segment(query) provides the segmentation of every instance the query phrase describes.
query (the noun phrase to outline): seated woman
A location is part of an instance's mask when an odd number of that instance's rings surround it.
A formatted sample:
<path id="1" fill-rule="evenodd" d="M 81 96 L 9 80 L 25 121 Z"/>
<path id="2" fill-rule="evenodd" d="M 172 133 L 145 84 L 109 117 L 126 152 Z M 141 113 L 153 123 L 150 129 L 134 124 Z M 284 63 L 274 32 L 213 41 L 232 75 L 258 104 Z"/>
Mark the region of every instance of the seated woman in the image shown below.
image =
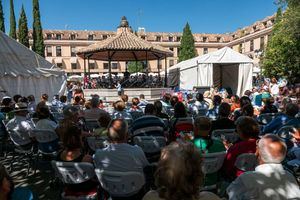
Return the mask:
<path id="1" fill-rule="evenodd" d="M 69 162 L 92 162 L 92 157 L 89 155 L 84 155 L 83 152 L 83 147 L 81 129 L 75 125 L 73 125 L 69 127 L 68 128 L 64 135 L 62 139 L 63 143 L 63 151 L 62 151 L 58 154 L 57 159 L 58 161 Z"/>
<path id="2" fill-rule="evenodd" d="M 192 132 L 193 130 L 193 123 L 192 118 L 188 118 L 187 111 L 183 103 L 181 102 L 179 102 L 175 104 L 174 109 L 174 115 L 172 119 L 171 117 L 170 124 L 170 135 L 171 137 L 170 140 L 175 142 L 176 138 L 180 137 L 180 133 L 182 132 L 183 133 Z M 179 120 L 182 119 L 180 118 L 187 118 L 183 121 Z M 181 125 L 179 127 L 179 121 Z"/>
<path id="3" fill-rule="evenodd" d="M 201 187 L 203 183 L 204 175 L 202 171 L 202 158 L 201 154 L 192 144 L 188 143 L 173 143 L 163 149 L 161 155 L 155 175 L 155 183 L 158 190 L 150 191 L 144 196 L 143 200 L 211 200 L 219 200 L 220 198 L 214 194 L 209 192 L 200 192 Z"/>
<path id="4" fill-rule="evenodd" d="M 14 184 L 12 179 L 5 168 L 1 163 L 0 166 L 0 199 L 3 200 L 18 200 L 22 199 L 31 200 L 33 199 L 33 195 L 31 191 L 26 187 L 14 187 Z"/>
<path id="5" fill-rule="evenodd" d="M 259 132 L 259 126 L 257 122 L 252 118 L 247 116 L 241 116 L 237 121 L 237 134 L 239 135 L 240 141 L 239 141 L 231 146 L 227 144 L 226 145 L 226 146 L 230 146 L 227 152 L 223 165 L 222 169 L 223 175 L 227 180 L 231 181 L 233 180 L 244 172 L 235 167 L 235 162 L 238 156 L 245 153 L 253 153 L 253 155 L 256 151 L 256 142 L 258 138 Z M 226 141 L 223 142 L 226 143 Z"/>

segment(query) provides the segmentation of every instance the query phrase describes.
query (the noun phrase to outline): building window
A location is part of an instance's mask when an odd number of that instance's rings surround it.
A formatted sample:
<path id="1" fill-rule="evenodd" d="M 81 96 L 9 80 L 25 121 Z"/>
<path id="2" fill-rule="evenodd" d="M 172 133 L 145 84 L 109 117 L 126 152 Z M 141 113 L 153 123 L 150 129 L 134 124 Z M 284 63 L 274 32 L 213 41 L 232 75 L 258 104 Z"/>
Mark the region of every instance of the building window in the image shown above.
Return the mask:
<path id="1" fill-rule="evenodd" d="M 180 52 L 180 48 L 178 46 L 177 51 L 177 56 L 179 56 Z"/>
<path id="2" fill-rule="evenodd" d="M 76 35 L 75 34 L 71 34 L 70 37 L 71 40 L 75 40 L 76 39 Z"/>
<path id="3" fill-rule="evenodd" d="M 73 45 L 71 48 L 71 57 L 76 57 L 76 49 Z"/>
<path id="4" fill-rule="evenodd" d="M 265 46 L 264 41 L 264 37 L 260 37 L 260 50 L 263 50 Z"/>
<path id="5" fill-rule="evenodd" d="M 208 52 L 208 48 L 203 48 L 203 54 L 207 54 Z"/>
<path id="6" fill-rule="evenodd" d="M 57 67 L 62 68 L 63 68 L 63 64 L 61 63 L 56 63 Z"/>
<path id="7" fill-rule="evenodd" d="M 253 51 L 254 49 L 254 41 L 252 39 L 250 42 L 250 51 Z"/>
<path id="8" fill-rule="evenodd" d="M 179 35 L 176 39 L 177 42 L 180 42 L 181 38 Z"/>
<path id="9" fill-rule="evenodd" d="M 161 41 L 161 36 L 156 36 L 156 40 L 157 42 Z"/>
<path id="10" fill-rule="evenodd" d="M 88 40 L 93 40 L 94 39 L 93 35 L 88 35 Z"/>
<path id="11" fill-rule="evenodd" d="M 103 40 L 107 39 L 108 36 L 106 35 L 102 35 Z"/>
<path id="12" fill-rule="evenodd" d="M 60 34 L 56 34 L 56 38 L 57 40 L 61 40 L 62 39 L 62 35 Z"/>
<path id="13" fill-rule="evenodd" d="M 207 42 L 207 37 L 203 37 L 203 42 Z"/>
<path id="14" fill-rule="evenodd" d="M 173 66 L 174 64 L 174 60 L 169 60 L 169 67 Z"/>
<path id="15" fill-rule="evenodd" d="M 90 62 L 89 64 L 89 68 L 92 69 L 96 69 L 96 65 L 95 62 Z"/>
<path id="16" fill-rule="evenodd" d="M 240 54 L 241 52 L 242 54 L 242 48 L 243 50 L 242 45 L 243 44 L 239 44 L 238 50 Z"/>
<path id="17" fill-rule="evenodd" d="M 112 63 L 111 64 L 111 68 L 114 69 L 118 69 L 118 63 L 114 62 Z"/>
<path id="18" fill-rule="evenodd" d="M 253 31 L 255 32 L 257 30 L 257 26 L 253 26 Z"/>
<path id="19" fill-rule="evenodd" d="M 217 37 L 217 42 L 220 42 L 221 41 L 221 37 Z"/>
<path id="20" fill-rule="evenodd" d="M 169 36 L 169 42 L 173 42 L 173 37 L 171 36 Z"/>
<path id="21" fill-rule="evenodd" d="M 61 57 L 62 55 L 61 46 L 56 46 L 56 55 L 57 57 Z"/>
<path id="22" fill-rule="evenodd" d="M 141 36 L 141 38 L 145 40 L 145 36 Z"/>
<path id="23" fill-rule="evenodd" d="M 171 47 L 168 49 L 173 52 L 175 50 L 173 49 L 175 48 Z"/>
<path id="24" fill-rule="evenodd" d="M 107 63 L 103 63 L 103 69 L 107 69 L 105 70 L 109 69 L 109 64 Z"/>
<path id="25" fill-rule="evenodd" d="M 46 46 L 46 53 L 47 57 L 52 57 L 52 46 Z"/>
<path id="26" fill-rule="evenodd" d="M 73 69 L 77 69 L 77 63 L 71 63 L 71 68 Z"/>
<path id="27" fill-rule="evenodd" d="M 162 60 L 159 59 L 158 62 L 158 69 L 162 69 Z"/>
<path id="28" fill-rule="evenodd" d="M 49 41 L 50 40 L 52 39 L 52 35 L 51 34 L 47 34 L 46 37 Z"/>

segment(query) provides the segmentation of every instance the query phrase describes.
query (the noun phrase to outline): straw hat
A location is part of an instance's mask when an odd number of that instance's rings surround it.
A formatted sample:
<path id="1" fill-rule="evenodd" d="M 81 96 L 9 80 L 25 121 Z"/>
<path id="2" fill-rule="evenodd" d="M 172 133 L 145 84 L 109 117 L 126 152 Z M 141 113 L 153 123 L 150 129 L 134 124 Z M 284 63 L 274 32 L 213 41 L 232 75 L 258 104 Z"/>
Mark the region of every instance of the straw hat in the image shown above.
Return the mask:
<path id="1" fill-rule="evenodd" d="M 28 111 L 28 105 L 27 104 L 23 102 L 18 102 L 20 103 L 16 103 L 15 106 L 14 112 L 27 111 Z"/>

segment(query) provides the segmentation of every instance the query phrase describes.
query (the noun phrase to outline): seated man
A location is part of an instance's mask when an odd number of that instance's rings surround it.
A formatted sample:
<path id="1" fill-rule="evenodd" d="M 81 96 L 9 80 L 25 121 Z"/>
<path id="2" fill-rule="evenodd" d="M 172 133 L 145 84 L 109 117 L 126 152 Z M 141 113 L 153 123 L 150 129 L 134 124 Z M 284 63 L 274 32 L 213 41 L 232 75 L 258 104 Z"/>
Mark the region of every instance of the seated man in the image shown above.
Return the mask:
<path id="1" fill-rule="evenodd" d="M 281 127 L 286 126 L 296 126 L 300 124 L 300 120 L 295 117 L 298 113 L 299 112 L 299 108 L 297 104 L 290 103 L 285 106 L 285 109 L 284 113 L 278 116 L 270 122 L 270 123 L 263 127 L 263 134 L 272 133 L 276 133 Z"/>
<path id="2" fill-rule="evenodd" d="M 193 106 L 193 116 L 205 116 L 208 110 L 209 106 L 207 102 L 205 101 L 202 93 L 197 93 L 196 97 L 196 101 Z"/>
<path id="3" fill-rule="evenodd" d="M 8 122 L 6 126 L 8 131 L 9 131 L 10 136 L 14 141 L 16 143 L 22 147 L 25 148 L 31 148 L 32 144 L 32 140 L 33 136 L 32 131 L 34 127 L 32 123 L 26 119 L 26 117 L 28 113 L 27 104 L 25 103 L 16 103 L 14 113 L 15 111 L 15 117 Z"/>
<path id="4" fill-rule="evenodd" d="M 243 199 L 243 200 L 252 199 L 260 200 L 269 199 L 277 200 L 284 199 L 300 199 L 300 194 L 299 185 L 293 176 L 289 172 L 285 171 L 281 163 L 285 158 L 287 149 L 285 144 L 278 136 L 269 134 L 263 137 L 259 142 L 257 148 L 258 165 L 255 169 L 255 171 L 245 173 L 240 176 L 227 188 L 227 192 L 230 200 L 234 200 Z"/>
<path id="5" fill-rule="evenodd" d="M 204 153 L 208 153 L 225 152 L 226 150 L 223 143 L 221 141 L 217 140 L 213 140 L 209 135 L 209 134 L 211 127 L 211 122 L 209 118 L 205 117 L 197 117 L 194 122 L 194 140 L 192 141 L 196 148 L 200 150 L 200 152 Z M 217 173 L 213 173 L 215 174 L 208 174 L 205 179 L 205 185 L 212 185 L 216 183 L 217 181 Z"/>
<path id="6" fill-rule="evenodd" d="M 228 180 L 229 181 L 233 180 L 244 172 L 236 167 L 235 166 L 235 162 L 238 156 L 244 153 L 255 153 L 256 151 L 256 142 L 258 138 L 259 132 L 259 126 L 257 122 L 252 118 L 251 117 L 241 116 L 237 121 L 237 133 L 239 137 L 240 141 L 237 142 L 231 146 L 230 146 L 228 150 L 224 161 L 222 170 L 224 178 Z"/>
<path id="7" fill-rule="evenodd" d="M 229 104 L 224 102 L 223 104 L 222 102 L 219 108 L 219 111 L 217 120 L 212 122 L 212 127 L 211 131 L 219 129 L 235 129 L 235 126 L 234 121 L 233 121 L 229 119 L 230 111 L 231 108 Z"/>
<path id="8" fill-rule="evenodd" d="M 132 125 L 131 132 L 132 136 L 142 135 L 151 136 L 165 136 L 165 132 L 167 129 L 163 120 L 156 116 L 155 117 L 156 112 L 155 107 L 153 104 L 147 104 L 145 108 L 145 116 L 143 116 L 135 120 Z"/>
<path id="9" fill-rule="evenodd" d="M 94 160 L 96 168 L 112 171 L 123 172 L 134 171 L 143 173 L 143 168 L 149 164 L 142 149 L 140 147 L 127 144 L 128 132 L 128 128 L 127 124 L 124 120 L 120 119 L 116 119 L 111 122 L 109 129 L 108 136 L 110 143 L 106 148 L 97 150 L 94 156 Z"/>
<path id="10" fill-rule="evenodd" d="M 103 110 L 99 108 L 98 109 L 100 101 L 99 98 L 95 97 L 92 97 L 91 102 L 90 100 L 91 104 L 91 108 L 89 109 L 84 110 L 84 118 L 87 119 L 93 119 L 98 120 L 100 117 L 102 115 L 107 112 Z"/>

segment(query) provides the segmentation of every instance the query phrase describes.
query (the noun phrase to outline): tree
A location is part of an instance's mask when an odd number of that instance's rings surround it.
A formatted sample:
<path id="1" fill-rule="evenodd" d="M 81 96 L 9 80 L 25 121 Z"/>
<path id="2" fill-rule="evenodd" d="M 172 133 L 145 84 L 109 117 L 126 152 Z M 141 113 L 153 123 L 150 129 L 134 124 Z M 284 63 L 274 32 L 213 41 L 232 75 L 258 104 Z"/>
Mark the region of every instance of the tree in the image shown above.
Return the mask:
<path id="1" fill-rule="evenodd" d="M 128 71 L 128 72 L 132 73 L 143 72 L 144 68 L 144 66 L 143 62 L 139 61 L 130 61 L 130 63 L 129 61 L 127 65 Z"/>
<path id="2" fill-rule="evenodd" d="M 27 19 L 23 5 L 22 6 L 19 20 L 18 29 L 18 38 L 20 43 L 29 48 L 29 41 L 28 32 Z"/>
<path id="3" fill-rule="evenodd" d="M 14 9 L 14 5 L 13 0 L 10 0 L 10 31 L 9 36 L 13 38 L 14 39 L 16 39 L 17 38 L 16 33 L 16 23 Z"/>
<path id="4" fill-rule="evenodd" d="M 4 16 L 2 4 L 2 0 L 0 0 L 0 31 L 5 32 L 5 29 Z"/>
<path id="5" fill-rule="evenodd" d="M 194 42 L 194 38 L 191 31 L 189 24 L 187 23 L 183 31 L 183 33 L 180 46 L 179 49 L 180 49 L 179 56 L 179 62 L 192 58 L 196 56 L 196 51 Z"/>
<path id="6" fill-rule="evenodd" d="M 44 45 L 42 29 L 40 17 L 39 5 L 39 1 L 37 0 L 33 0 L 33 31 L 32 35 L 33 39 L 33 44 L 32 49 L 38 54 L 44 57 Z"/>
<path id="7" fill-rule="evenodd" d="M 276 77 L 278 78 L 283 77 L 288 79 L 292 83 L 300 82 L 300 72 L 299 68 L 300 64 L 300 32 L 299 34 L 300 26 L 300 1 L 286 0 L 287 6 L 286 11 L 282 14 L 280 8 L 278 10 L 274 27 L 272 31 L 272 36 L 270 40 L 267 45 L 266 51 L 262 61 L 263 71 L 264 75 L 268 77 Z"/>

